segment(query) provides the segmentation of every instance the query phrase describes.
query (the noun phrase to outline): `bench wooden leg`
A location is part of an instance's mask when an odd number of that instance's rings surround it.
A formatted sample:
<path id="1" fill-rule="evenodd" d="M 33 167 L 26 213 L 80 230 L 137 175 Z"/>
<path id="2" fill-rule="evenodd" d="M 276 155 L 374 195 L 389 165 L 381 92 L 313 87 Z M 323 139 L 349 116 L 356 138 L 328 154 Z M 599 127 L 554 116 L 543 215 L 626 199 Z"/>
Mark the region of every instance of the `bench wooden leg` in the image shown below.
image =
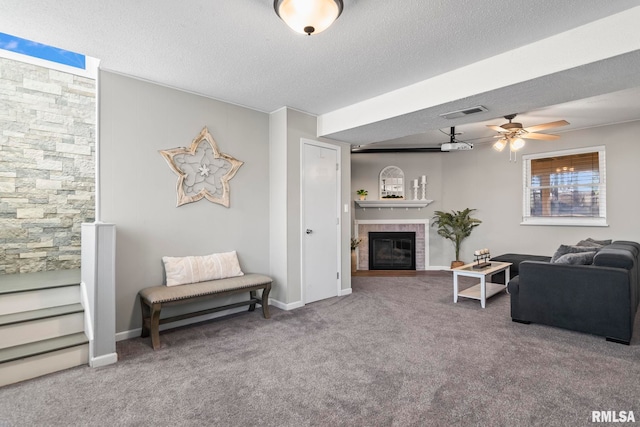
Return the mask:
<path id="1" fill-rule="evenodd" d="M 139 297 L 141 310 L 142 324 L 141 337 L 149 337 L 149 332 L 150 312 L 149 307 L 144 301 L 142 297 Z"/>
<path id="2" fill-rule="evenodd" d="M 153 349 L 156 350 L 160 348 L 159 327 L 160 316 L 161 308 L 161 303 L 155 303 L 151 305 L 150 328 L 152 344 Z"/>
<path id="3" fill-rule="evenodd" d="M 255 300 L 256 298 L 256 292 L 257 291 L 254 290 L 250 291 L 250 298 L 251 300 Z M 256 304 L 255 302 L 251 304 L 250 305 L 248 311 L 252 312 L 253 310 L 254 312 Z"/>
<path id="4" fill-rule="evenodd" d="M 269 319 L 270 317 L 268 301 L 268 297 L 271 289 L 271 287 L 269 284 L 262 292 L 262 297 L 261 304 L 263 312 L 265 319 Z"/>

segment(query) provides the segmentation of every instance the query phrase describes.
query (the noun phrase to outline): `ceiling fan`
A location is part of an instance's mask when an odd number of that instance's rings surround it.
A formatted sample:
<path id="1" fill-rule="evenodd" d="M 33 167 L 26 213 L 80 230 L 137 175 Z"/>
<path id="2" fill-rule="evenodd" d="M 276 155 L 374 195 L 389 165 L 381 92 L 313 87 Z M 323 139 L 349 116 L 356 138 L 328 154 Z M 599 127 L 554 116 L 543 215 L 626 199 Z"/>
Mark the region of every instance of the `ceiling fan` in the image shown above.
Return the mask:
<path id="1" fill-rule="evenodd" d="M 493 144 L 493 148 L 498 151 L 502 151 L 509 143 L 510 152 L 515 152 L 524 147 L 525 143 L 524 139 L 553 140 L 558 139 L 559 135 L 536 133 L 536 132 L 556 127 L 564 126 L 570 124 L 566 120 L 562 120 L 528 127 L 523 127 L 522 123 L 512 122 L 517 114 L 511 114 L 503 117 L 509 121 L 501 126 L 491 125 L 486 126 L 500 133 L 496 138 L 501 138 Z"/>

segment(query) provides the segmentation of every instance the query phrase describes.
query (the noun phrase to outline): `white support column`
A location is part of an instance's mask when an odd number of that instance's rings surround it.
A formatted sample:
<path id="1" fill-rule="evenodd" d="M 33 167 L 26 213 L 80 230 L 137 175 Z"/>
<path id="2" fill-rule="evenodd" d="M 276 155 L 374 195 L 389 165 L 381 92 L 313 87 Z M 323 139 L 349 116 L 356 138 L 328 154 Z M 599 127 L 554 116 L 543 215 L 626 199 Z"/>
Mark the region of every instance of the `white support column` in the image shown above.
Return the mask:
<path id="1" fill-rule="evenodd" d="M 87 309 L 91 332 L 89 362 L 91 367 L 96 367 L 117 363 L 115 328 L 115 255 L 116 233 L 114 224 L 96 223 L 84 223 L 82 227 L 81 240 L 82 244 L 81 255 L 81 278 L 87 293 Z"/>

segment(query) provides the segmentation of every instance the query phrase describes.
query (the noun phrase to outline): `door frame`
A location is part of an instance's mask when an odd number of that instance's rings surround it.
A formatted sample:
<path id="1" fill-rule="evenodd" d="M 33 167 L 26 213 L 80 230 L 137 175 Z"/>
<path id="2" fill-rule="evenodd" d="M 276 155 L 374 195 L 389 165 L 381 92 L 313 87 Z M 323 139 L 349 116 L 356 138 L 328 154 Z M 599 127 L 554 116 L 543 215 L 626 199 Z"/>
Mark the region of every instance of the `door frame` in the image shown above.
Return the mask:
<path id="1" fill-rule="evenodd" d="M 336 289 L 336 296 L 341 296 L 342 268 L 342 261 L 341 228 L 342 224 L 341 213 L 341 195 L 342 171 L 341 150 L 341 146 L 326 143 L 306 138 L 301 138 L 300 161 L 300 185 L 299 189 L 300 195 L 300 226 L 299 230 L 300 236 L 300 272 L 301 300 L 303 305 L 306 305 L 306 280 L 305 275 L 306 271 L 305 260 L 305 231 L 306 227 L 304 223 L 305 219 L 305 195 L 303 190 L 305 181 L 305 164 L 304 160 L 305 146 L 312 145 L 336 151 L 337 170 L 336 173 L 336 198 L 335 205 L 337 222 L 336 227 L 337 268 Z"/>

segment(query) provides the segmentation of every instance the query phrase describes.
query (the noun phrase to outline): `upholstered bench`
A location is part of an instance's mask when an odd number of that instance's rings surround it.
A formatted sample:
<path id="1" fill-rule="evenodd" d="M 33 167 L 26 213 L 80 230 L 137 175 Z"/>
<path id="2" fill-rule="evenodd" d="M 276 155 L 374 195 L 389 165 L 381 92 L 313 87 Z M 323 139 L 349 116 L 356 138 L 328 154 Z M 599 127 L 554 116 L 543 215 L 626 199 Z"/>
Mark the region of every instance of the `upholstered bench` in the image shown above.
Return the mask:
<path id="1" fill-rule="evenodd" d="M 249 305 L 249 311 L 255 311 L 255 304 L 261 304 L 264 318 L 269 319 L 268 295 L 271 289 L 272 279 L 267 276 L 259 274 L 245 274 L 240 276 L 199 282 L 174 286 L 158 286 L 146 288 L 139 291 L 139 297 L 142 314 L 142 337 L 147 337 L 151 334 L 152 345 L 154 350 L 160 348 L 159 325 L 184 319 L 242 306 Z M 242 301 L 213 308 L 160 319 L 161 308 L 234 294 L 249 292 L 249 300 Z M 259 290 L 263 290 L 260 299 L 255 292 Z"/>

